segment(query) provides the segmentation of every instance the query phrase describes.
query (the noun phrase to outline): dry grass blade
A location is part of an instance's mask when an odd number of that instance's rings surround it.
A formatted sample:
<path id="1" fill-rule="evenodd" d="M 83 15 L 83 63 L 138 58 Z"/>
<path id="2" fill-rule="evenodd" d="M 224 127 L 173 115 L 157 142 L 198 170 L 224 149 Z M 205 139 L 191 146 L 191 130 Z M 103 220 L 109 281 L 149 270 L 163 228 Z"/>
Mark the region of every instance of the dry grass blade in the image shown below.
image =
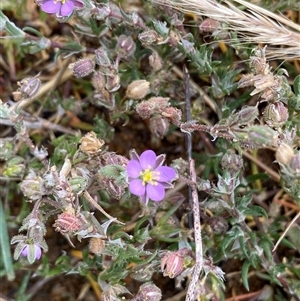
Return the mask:
<path id="1" fill-rule="evenodd" d="M 225 0 L 223 5 L 211 0 L 153 0 L 153 2 L 166 5 L 174 8 L 186 13 L 192 13 L 202 17 L 203 16 L 211 18 L 221 22 L 227 22 L 230 29 L 239 33 L 241 44 L 246 43 L 263 44 L 270 45 L 267 49 L 267 59 L 282 59 L 286 60 L 295 59 L 300 59 L 300 26 L 281 15 L 275 14 L 267 10 L 242 0 L 233 0 L 233 1 L 246 7 L 246 11 L 241 10 L 230 2 Z"/>

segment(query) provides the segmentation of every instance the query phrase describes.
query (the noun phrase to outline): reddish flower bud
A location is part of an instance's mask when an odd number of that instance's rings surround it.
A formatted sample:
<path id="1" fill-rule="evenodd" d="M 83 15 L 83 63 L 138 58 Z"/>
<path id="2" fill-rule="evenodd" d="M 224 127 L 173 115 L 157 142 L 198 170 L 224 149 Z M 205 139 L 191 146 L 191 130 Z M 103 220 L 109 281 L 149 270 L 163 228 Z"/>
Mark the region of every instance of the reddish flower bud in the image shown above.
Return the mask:
<path id="1" fill-rule="evenodd" d="M 120 54 L 124 57 L 128 57 L 132 55 L 135 52 L 136 46 L 131 36 L 120 35 L 118 39 L 117 47 L 116 49 L 118 54 Z"/>
<path id="2" fill-rule="evenodd" d="M 157 286 L 150 282 L 146 283 L 145 283 L 140 286 L 137 296 L 133 299 L 135 300 L 144 301 L 160 301 L 162 297 L 162 295 L 161 291 Z"/>
<path id="3" fill-rule="evenodd" d="M 189 255 L 191 251 L 187 248 L 183 248 L 175 252 L 169 252 L 165 253 L 161 260 L 161 269 L 163 273 L 164 276 L 169 276 L 170 278 L 174 278 L 182 273 L 185 268 L 185 257 Z"/>
<path id="4" fill-rule="evenodd" d="M 62 233 L 67 233 L 76 231 L 80 229 L 81 225 L 81 223 L 78 217 L 74 214 L 66 211 L 59 215 L 58 216 L 53 226 L 57 228 L 55 230 Z"/>
<path id="5" fill-rule="evenodd" d="M 291 169 L 297 174 L 300 174 L 300 155 L 299 153 L 295 155 L 291 158 L 290 164 L 289 164 Z"/>
<path id="6" fill-rule="evenodd" d="M 94 71 L 94 66 L 95 66 L 94 62 L 90 59 L 84 58 L 86 59 L 81 59 L 76 62 L 75 63 L 70 65 L 70 67 L 72 70 L 75 77 L 80 78 L 86 77 Z"/>
<path id="7" fill-rule="evenodd" d="M 199 29 L 204 32 L 208 32 L 212 33 L 216 30 L 218 29 L 219 25 L 220 25 L 218 21 L 210 18 L 205 19 L 201 24 L 200 23 Z"/>

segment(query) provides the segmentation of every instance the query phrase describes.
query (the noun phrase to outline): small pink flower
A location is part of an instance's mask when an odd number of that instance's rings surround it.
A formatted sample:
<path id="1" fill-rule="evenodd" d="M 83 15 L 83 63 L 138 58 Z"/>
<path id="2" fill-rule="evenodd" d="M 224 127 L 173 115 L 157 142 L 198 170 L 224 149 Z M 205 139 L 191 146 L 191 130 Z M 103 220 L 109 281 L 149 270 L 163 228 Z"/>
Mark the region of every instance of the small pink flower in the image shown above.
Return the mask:
<path id="1" fill-rule="evenodd" d="M 144 203 L 147 203 L 150 198 L 153 201 L 162 201 L 165 196 L 165 189 L 172 187 L 171 181 L 175 179 L 176 175 L 176 171 L 172 168 L 167 166 L 161 166 L 164 162 L 165 156 L 163 155 L 156 156 L 156 154 L 151 150 L 144 151 L 139 157 L 134 151 L 131 154 L 132 160 L 129 161 L 126 168 L 128 177 L 129 187 L 130 192 L 135 195 L 139 196 Z"/>
<path id="2" fill-rule="evenodd" d="M 79 8 L 83 8 L 84 6 L 83 2 L 79 0 L 39 0 L 38 2 L 41 6 L 42 11 L 43 11 L 49 14 L 53 14 L 55 13 L 57 17 L 68 17 L 73 13 L 74 9 Z"/>
<path id="3" fill-rule="evenodd" d="M 21 252 L 21 256 L 27 257 L 28 261 L 31 263 L 32 263 L 36 260 L 40 259 L 42 254 L 42 250 L 40 245 L 36 244 L 25 244 Z"/>

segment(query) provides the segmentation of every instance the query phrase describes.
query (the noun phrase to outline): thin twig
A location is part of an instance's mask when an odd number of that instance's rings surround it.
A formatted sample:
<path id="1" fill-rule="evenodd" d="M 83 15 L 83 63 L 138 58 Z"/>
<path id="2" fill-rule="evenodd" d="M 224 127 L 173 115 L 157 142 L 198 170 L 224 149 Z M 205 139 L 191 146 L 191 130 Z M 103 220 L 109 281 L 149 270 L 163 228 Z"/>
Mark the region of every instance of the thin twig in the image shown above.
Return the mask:
<path id="1" fill-rule="evenodd" d="M 115 218 L 110 215 L 105 211 L 104 210 L 91 196 L 86 190 L 84 193 L 83 193 L 86 199 L 96 208 L 109 219 L 114 219 L 116 223 L 123 225 L 125 225 L 125 224 L 119 221 Z"/>
<path id="2" fill-rule="evenodd" d="M 202 240 L 201 229 L 200 212 L 198 196 L 198 192 L 196 186 L 192 184 L 192 199 L 194 219 L 194 225 L 195 247 L 195 264 L 193 268 L 192 276 L 189 284 L 187 293 L 185 301 L 194 301 L 195 297 L 195 293 L 196 285 L 198 281 L 203 264 L 203 253 Z M 190 172 L 191 180 L 196 184 L 196 178 L 195 163 L 192 158 L 189 163 Z"/>
<path id="3" fill-rule="evenodd" d="M 189 74 L 187 69 L 185 65 L 183 69 L 184 77 L 185 98 L 185 108 L 186 122 L 190 122 L 191 120 L 191 112 L 190 93 Z M 190 161 L 192 158 L 192 138 L 191 133 L 186 132 L 188 133 L 185 133 L 186 153 L 187 157 L 187 161 Z M 191 206 L 192 206 L 192 193 L 191 186 L 188 186 L 188 199 Z M 193 217 L 192 215 L 189 219 L 189 227 L 192 228 L 193 226 Z M 188 171 L 190 175 L 190 171 L 188 170 Z"/>
<path id="4" fill-rule="evenodd" d="M 249 159 L 261 168 L 276 182 L 280 182 L 280 175 L 269 167 L 259 160 L 252 156 L 252 155 L 245 151 L 242 151 L 243 156 L 244 156 Z"/>
<path id="5" fill-rule="evenodd" d="M 285 236 L 286 234 L 289 230 L 293 224 L 293 223 L 297 222 L 296 221 L 300 216 L 300 210 L 298 213 L 289 224 L 285 230 L 280 237 L 272 250 L 273 253 L 277 248 L 280 243 Z"/>

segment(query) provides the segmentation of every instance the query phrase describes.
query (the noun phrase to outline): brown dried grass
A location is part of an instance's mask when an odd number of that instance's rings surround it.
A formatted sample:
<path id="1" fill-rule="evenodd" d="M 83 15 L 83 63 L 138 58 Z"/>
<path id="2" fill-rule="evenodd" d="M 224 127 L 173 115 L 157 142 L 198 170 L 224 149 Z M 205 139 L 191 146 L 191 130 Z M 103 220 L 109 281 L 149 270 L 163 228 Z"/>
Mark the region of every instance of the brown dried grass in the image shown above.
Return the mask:
<path id="1" fill-rule="evenodd" d="M 152 0 L 154 3 L 166 5 L 185 13 L 190 13 L 195 14 L 200 17 L 208 17 L 216 20 L 220 22 L 226 22 L 229 29 L 237 32 L 240 38 L 241 47 L 245 43 L 261 44 L 268 45 L 266 55 L 268 59 L 280 59 L 287 60 L 300 59 L 300 26 L 280 14 L 276 14 L 258 6 L 242 0 L 231 0 L 236 3 L 246 7 L 246 11 L 243 11 L 229 1 L 224 0 L 222 5 L 212 0 Z"/>

